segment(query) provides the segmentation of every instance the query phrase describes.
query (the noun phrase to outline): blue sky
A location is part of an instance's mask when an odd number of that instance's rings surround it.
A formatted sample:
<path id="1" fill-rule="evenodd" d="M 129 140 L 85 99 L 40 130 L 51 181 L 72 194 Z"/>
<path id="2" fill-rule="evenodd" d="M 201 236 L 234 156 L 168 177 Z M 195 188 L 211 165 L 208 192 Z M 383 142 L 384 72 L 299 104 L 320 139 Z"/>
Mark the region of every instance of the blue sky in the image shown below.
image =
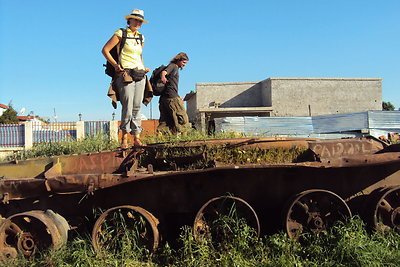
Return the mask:
<path id="1" fill-rule="evenodd" d="M 306 0 L 212 1 L 208 0 L 196 1 L 131 1 L 75 0 L 61 1 L 39 0 L 34 1 L 0 0 L 0 103 L 7 104 L 11 101 L 14 108 L 18 111 L 22 108 L 26 109 L 25 115 L 31 111 L 36 115 L 53 119 L 55 109 L 59 121 L 78 121 L 78 113 L 82 114 L 83 120 L 111 120 L 113 111 L 120 117 L 120 106 L 114 111 L 106 94 L 110 78 L 104 74 L 102 48 L 115 30 L 126 25 L 124 18 L 134 8 L 144 9 L 148 24 L 143 24 L 141 31 L 146 39 L 144 54 L 145 65 L 151 69 L 167 63 L 177 53 L 183 51 L 189 55 L 190 61 L 180 76 L 180 96 L 196 89 L 194 84 L 202 82 L 225 82 L 260 81 L 270 77 L 379 77 L 383 79 L 382 92 L 383 101 L 390 101 L 396 108 L 400 108 L 400 0 L 373 1 L 369 0 Z M 152 101 L 152 112 L 149 107 L 143 107 L 143 113 L 148 117 L 158 118 L 158 98 Z"/>

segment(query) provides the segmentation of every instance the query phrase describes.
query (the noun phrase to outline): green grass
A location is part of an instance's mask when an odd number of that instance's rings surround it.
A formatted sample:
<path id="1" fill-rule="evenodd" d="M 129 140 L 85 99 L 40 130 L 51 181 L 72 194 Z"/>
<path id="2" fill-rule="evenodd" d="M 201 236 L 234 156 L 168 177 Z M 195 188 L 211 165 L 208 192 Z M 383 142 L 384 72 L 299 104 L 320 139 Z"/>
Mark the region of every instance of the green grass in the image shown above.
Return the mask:
<path id="1" fill-rule="evenodd" d="M 295 161 L 305 150 L 294 147 L 289 149 L 277 148 L 266 149 L 258 148 L 244 149 L 241 147 L 231 147 L 223 145 L 206 145 L 194 147 L 181 147 L 180 141 L 188 141 L 201 140 L 238 138 L 243 136 L 233 132 L 220 133 L 212 136 L 202 134 L 194 130 L 190 130 L 186 135 L 176 136 L 178 135 L 147 136 L 146 143 L 164 143 L 159 149 L 149 150 L 141 156 L 141 165 L 146 166 L 150 163 L 154 165 L 154 159 L 159 158 L 164 159 L 164 164 L 158 169 L 163 170 L 171 169 L 177 157 L 189 157 L 202 154 L 203 156 L 187 164 L 178 164 L 178 169 L 192 169 L 212 167 L 217 163 L 228 164 L 276 164 L 289 163 Z M 68 141 L 34 145 L 32 149 L 20 152 L 14 156 L 6 158 L 5 161 L 16 160 L 21 160 L 29 158 L 46 157 L 104 151 L 116 149 L 120 146 L 116 141 L 110 141 L 108 135 L 104 134 L 100 134 L 95 136 L 88 136 L 81 140 L 72 140 Z"/>
<path id="2" fill-rule="evenodd" d="M 32 149 L 20 152 L 14 156 L 5 158 L 7 161 L 16 159 L 21 160 L 29 158 L 43 157 L 47 157 L 59 155 L 79 154 L 82 153 L 97 152 L 115 149 L 119 147 L 119 144 L 115 141 L 110 140 L 108 134 L 99 134 L 95 136 L 88 136 L 80 140 L 72 140 L 61 142 L 52 142 L 45 144 L 37 144 L 32 147 Z"/>
<path id="3" fill-rule="evenodd" d="M 220 139 L 237 138 L 241 138 L 246 137 L 246 136 L 240 133 L 234 132 L 222 132 L 211 135 L 204 134 L 194 129 L 191 129 L 184 134 L 172 135 L 174 134 L 164 134 L 160 136 L 156 135 L 149 135 L 143 138 L 144 142 L 149 144 L 160 143 L 173 142 L 188 141 L 199 140 Z"/>
<path id="4" fill-rule="evenodd" d="M 246 136 L 232 132 L 217 133 L 216 135 L 205 135 L 195 130 L 191 130 L 185 135 L 174 135 L 148 136 L 145 141 L 148 144 L 160 144 L 160 146 L 148 149 L 146 154 L 142 154 L 140 165 L 145 166 L 152 163 L 156 170 L 168 170 L 177 168 L 179 170 L 205 168 L 212 167 L 216 164 L 281 164 L 294 162 L 305 152 L 304 148 L 295 147 L 289 148 L 272 148 L 268 149 L 256 147 L 250 148 L 244 148 L 240 146 L 235 146 L 212 143 L 205 145 L 197 145 L 190 144 L 190 141 L 204 141 L 212 139 L 219 139 L 242 138 Z M 188 158 L 188 164 L 178 162 L 183 158 Z M 159 159 L 158 165 L 153 163 L 154 159 Z M 194 155 L 196 158 L 192 158 Z"/>
<path id="5" fill-rule="evenodd" d="M 179 170 L 196 169 L 208 168 L 216 166 L 217 164 L 224 165 L 263 164 L 282 164 L 295 162 L 305 151 L 305 149 L 296 147 L 290 148 L 273 148 L 265 149 L 256 147 L 252 148 L 231 147 L 227 147 L 223 145 L 205 145 L 198 147 L 187 147 L 175 146 L 173 143 L 169 145 L 147 150 L 147 153 L 141 155 L 140 160 L 140 166 L 146 166 L 152 164 L 155 170 L 168 170 L 175 169 Z"/>
<path id="6" fill-rule="evenodd" d="M 345 223 L 339 223 L 327 231 L 316 234 L 304 234 L 302 243 L 290 240 L 283 232 L 258 239 L 254 231 L 242 221 L 234 221 L 227 217 L 217 219 L 221 228 L 228 237 L 217 243 L 213 242 L 212 238 L 197 242 L 194 238 L 191 227 L 184 227 L 179 238 L 181 246 L 175 249 L 171 248 L 168 243 L 164 244 L 154 253 L 135 249 L 125 240 L 120 252 L 115 254 L 96 255 L 88 238 L 80 237 L 68 242 L 66 246 L 58 250 L 46 251 L 39 255 L 33 261 L 19 258 L 3 266 L 142 266 L 168 266 L 172 267 L 189 266 L 400 266 L 400 235 L 393 231 L 384 234 L 376 232 L 368 233 L 361 219 L 355 218 Z"/>

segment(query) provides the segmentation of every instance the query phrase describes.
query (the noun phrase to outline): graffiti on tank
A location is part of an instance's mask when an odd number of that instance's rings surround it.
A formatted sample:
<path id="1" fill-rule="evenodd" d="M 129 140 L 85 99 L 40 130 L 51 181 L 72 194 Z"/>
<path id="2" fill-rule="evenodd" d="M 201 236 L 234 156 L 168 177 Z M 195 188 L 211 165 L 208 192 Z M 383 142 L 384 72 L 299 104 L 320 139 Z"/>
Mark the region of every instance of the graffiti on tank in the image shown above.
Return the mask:
<path id="1" fill-rule="evenodd" d="M 115 170 L 122 162 L 123 158 L 119 157 L 114 153 L 102 153 L 90 155 L 80 156 L 76 158 L 68 159 L 66 161 L 67 168 L 63 170 L 63 173 L 84 173 L 97 172 L 95 173 L 102 172 L 111 172 Z"/>
<path id="2" fill-rule="evenodd" d="M 372 153 L 372 147 L 371 145 L 364 142 L 338 142 L 340 143 L 336 143 L 332 144 L 333 143 L 315 144 L 315 145 L 312 150 L 317 154 L 324 158 L 343 156 L 348 156 L 352 155 L 361 154 Z"/>

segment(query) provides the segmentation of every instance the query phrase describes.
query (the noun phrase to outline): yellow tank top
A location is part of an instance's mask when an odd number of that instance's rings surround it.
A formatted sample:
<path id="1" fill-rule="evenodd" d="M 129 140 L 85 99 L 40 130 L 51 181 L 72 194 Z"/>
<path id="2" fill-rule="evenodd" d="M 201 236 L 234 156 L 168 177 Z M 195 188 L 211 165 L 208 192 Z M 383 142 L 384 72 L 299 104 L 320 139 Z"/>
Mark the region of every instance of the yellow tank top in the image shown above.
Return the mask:
<path id="1" fill-rule="evenodd" d="M 139 32 L 134 33 L 127 27 L 127 38 L 124 46 L 120 54 L 120 62 L 123 68 L 128 68 L 132 69 L 135 68 L 139 69 L 144 70 L 143 62 L 141 57 L 142 53 L 142 45 L 138 38 L 139 38 Z M 122 30 L 118 29 L 114 34 L 122 39 Z M 144 44 L 144 37 L 142 34 L 142 41 Z"/>

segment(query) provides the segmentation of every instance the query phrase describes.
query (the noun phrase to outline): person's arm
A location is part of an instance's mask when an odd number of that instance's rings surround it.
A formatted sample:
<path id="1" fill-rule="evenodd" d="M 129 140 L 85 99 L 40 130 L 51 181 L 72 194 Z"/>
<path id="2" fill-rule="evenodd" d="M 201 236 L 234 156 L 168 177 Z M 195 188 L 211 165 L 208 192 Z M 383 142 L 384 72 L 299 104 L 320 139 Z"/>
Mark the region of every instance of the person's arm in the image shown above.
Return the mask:
<path id="1" fill-rule="evenodd" d="M 160 75 L 161 80 L 165 85 L 168 81 L 168 79 L 166 77 L 167 73 L 168 74 L 166 70 L 163 70 Z"/>
<path id="2" fill-rule="evenodd" d="M 104 46 L 102 50 L 102 53 L 108 62 L 114 66 L 116 72 L 120 72 L 124 70 L 123 69 L 114 59 L 111 55 L 110 52 L 110 50 L 114 47 L 120 42 L 120 38 L 117 36 L 115 35 L 114 34 Z"/>
<path id="3" fill-rule="evenodd" d="M 174 71 L 175 64 L 171 63 L 161 72 L 160 76 L 161 80 L 165 85 L 168 82 L 167 75 L 172 74 L 174 74 L 175 69 Z"/>

